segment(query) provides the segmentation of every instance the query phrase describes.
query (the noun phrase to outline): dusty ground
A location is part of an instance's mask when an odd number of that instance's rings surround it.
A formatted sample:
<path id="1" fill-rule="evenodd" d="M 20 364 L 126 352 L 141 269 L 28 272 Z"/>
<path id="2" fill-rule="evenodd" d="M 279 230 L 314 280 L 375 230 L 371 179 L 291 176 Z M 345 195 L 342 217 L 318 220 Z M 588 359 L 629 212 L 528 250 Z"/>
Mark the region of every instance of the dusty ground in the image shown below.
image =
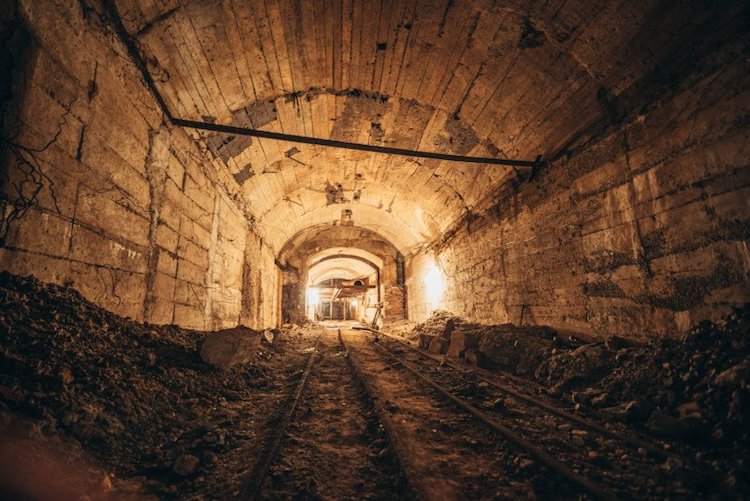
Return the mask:
<path id="1" fill-rule="evenodd" d="M 374 340 L 362 331 L 343 330 L 348 352 L 340 348 L 336 330 L 290 329 L 279 332 L 271 344 L 264 341 L 253 362 L 223 371 L 203 363 L 197 353 L 206 333 L 136 323 L 101 310 L 70 290 L 2 273 L 0 283 L 0 499 L 145 499 L 234 499 L 252 479 L 251 475 L 282 421 L 317 338 L 321 336 L 307 384 L 262 487 L 263 498 L 344 499 L 413 498 L 413 489 L 430 499 L 502 498 L 578 498 L 575 489 L 529 456 L 441 398 L 377 350 Z M 747 492 L 748 336 L 749 312 L 744 308 L 722 323 L 697 326 L 682 342 L 663 341 L 646 346 L 560 340 L 553 331 L 505 326 L 467 326 L 480 333 L 483 353 L 497 367 L 537 380 L 515 382 L 522 388 L 572 411 L 594 410 L 605 422 L 614 420 L 690 454 L 721 474 L 707 495 L 741 497 Z M 440 382 L 495 416 L 515 419 L 531 439 L 536 428 L 554 427 L 547 450 L 586 450 L 586 459 L 576 460 L 584 471 L 598 465 L 626 482 L 629 461 L 600 462 L 607 446 L 558 421 L 522 408 L 443 364 L 438 366 Z M 681 465 L 666 462 L 654 468 L 655 481 L 639 492 L 644 497 L 688 497 L 692 483 L 680 483 Z M 410 332 L 408 325 L 399 330 L 417 340 L 422 335 L 444 335 L 448 320 L 465 327 L 464 321 L 441 313 Z M 356 377 L 352 367 L 359 366 L 367 387 Z"/>
<path id="2" fill-rule="evenodd" d="M 262 492 L 263 499 L 296 498 L 345 499 L 409 499 L 410 495 L 375 411 L 366 393 L 353 376 L 347 358 L 347 353 L 341 349 L 336 330 L 327 329 L 322 332 L 317 355 L 299 408 L 281 445 L 279 456 L 273 464 Z"/>

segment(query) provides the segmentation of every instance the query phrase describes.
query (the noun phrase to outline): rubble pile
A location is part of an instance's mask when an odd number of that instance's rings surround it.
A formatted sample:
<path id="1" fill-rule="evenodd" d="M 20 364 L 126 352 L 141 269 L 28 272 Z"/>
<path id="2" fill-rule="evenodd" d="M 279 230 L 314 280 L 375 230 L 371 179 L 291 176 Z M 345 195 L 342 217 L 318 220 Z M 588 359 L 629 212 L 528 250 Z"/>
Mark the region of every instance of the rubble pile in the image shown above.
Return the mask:
<path id="1" fill-rule="evenodd" d="M 575 400 L 600 409 L 606 414 L 616 419 L 641 425 L 658 435 L 700 443 L 749 446 L 748 433 L 750 426 L 750 305 L 733 310 L 721 323 L 703 322 L 695 326 L 681 339 L 662 339 L 643 346 L 624 347 L 610 351 L 603 346 L 594 347 L 598 352 L 586 375 L 569 385 Z M 574 358 L 572 353 L 551 358 L 537 371 L 540 379 L 560 385 L 561 379 L 570 382 L 572 364 L 564 358 Z"/>
<path id="2" fill-rule="evenodd" d="M 608 417 L 645 429 L 658 436 L 696 443 L 711 441 L 713 446 L 741 447 L 747 451 L 750 425 L 750 304 L 734 310 L 722 323 L 701 322 L 680 339 L 658 339 L 644 345 L 636 345 L 615 337 L 599 342 L 582 344 L 577 340 L 565 342 L 551 329 L 543 327 L 520 327 L 509 324 L 487 326 L 474 324 L 441 310 L 413 330 L 420 346 L 429 351 L 467 360 L 486 368 L 497 368 L 534 379 L 545 385 L 550 393 L 571 398 L 575 403 L 595 408 Z"/>
<path id="3" fill-rule="evenodd" d="M 515 326 L 511 324 L 493 325 L 483 325 L 470 322 L 449 312 L 438 310 L 425 321 L 415 326 L 411 334 L 406 336 L 417 341 L 420 347 L 435 354 L 443 354 L 458 358 L 465 358 L 476 364 L 486 368 L 500 368 L 521 375 L 531 376 L 538 365 L 550 356 L 558 343 L 555 331 L 547 327 L 527 326 Z"/>
<path id="4" fill-rule="evenodd" d="M 172 326 L 156 326 L 134 322 L 110 313 L 90 303 L 72 289 L 43 284 L 31 278 L 22 278 L 2 272 L 0 276 L 0 407 L 4 433 L 13 428 L 13 421 L 30 418 L 42 432 L 72 437 L 123 475 L 142 477 L 148 483 L 153 480 L 170 495 L 175 493 L 175 484 L 189 477 L 208 482 L 205 473 L 211 470 L 221 453 L 252 439 L 251 432 L 237 425 L 251 415 L 260 414 L 261 400 L 255 396 L 272 385 L 262 354 L 253 363 L 222 370 L 201 361 L 199 348 L 206 335 Z"/>

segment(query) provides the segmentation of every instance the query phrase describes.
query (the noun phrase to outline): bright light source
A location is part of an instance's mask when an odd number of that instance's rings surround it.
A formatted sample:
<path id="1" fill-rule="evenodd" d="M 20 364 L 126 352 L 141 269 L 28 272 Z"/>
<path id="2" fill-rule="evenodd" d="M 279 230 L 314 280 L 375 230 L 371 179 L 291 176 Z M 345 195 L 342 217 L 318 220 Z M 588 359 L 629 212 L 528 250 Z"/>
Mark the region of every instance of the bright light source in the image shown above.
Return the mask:
<path id="1" fill-rule="evenodd" d="M 309 305 L 318 305 L 320 301 L 320 298 L 318 289 L 314 288 L 308 288 L 307 291 L 306 295 L 307 297 L 307 301 Z"/>
<path id="2" fill-rule="evenodd" d="M 433 308 L 434 308 L 439 304 L 445 289 L 445 283 L 443 275 L 439 268 L 435 265 L 431 264 L 424 276 L 424 284 L 427 298 Z"/>

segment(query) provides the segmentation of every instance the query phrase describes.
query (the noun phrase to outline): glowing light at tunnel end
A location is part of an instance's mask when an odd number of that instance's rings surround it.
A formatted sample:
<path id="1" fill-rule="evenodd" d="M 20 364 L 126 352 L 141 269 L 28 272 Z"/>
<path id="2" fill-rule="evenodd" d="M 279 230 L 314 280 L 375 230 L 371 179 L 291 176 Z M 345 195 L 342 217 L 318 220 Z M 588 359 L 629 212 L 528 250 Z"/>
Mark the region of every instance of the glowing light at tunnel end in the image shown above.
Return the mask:
<path id="1" fill-rule="evenodd" d="M 308 305 L 315 306 L 319 304 L 320 300 L 319 291 L 315 288 L 308 288 L 306 294 L 307 301 Z"/>

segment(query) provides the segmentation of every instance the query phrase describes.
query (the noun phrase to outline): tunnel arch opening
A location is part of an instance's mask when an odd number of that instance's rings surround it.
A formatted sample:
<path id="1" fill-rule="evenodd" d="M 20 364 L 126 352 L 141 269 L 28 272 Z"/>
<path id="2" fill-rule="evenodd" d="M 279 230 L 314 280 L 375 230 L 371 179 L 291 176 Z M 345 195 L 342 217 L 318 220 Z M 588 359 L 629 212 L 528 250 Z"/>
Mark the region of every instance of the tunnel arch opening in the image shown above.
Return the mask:
<path id="1" fill-rule="evenodd" d="M 358 321 L 371 324 L 376 318 L 381 307 L 381 267 L 370 260 L 357 255 L 338 253 L 317 259 L 316 256 L 311 256 L 306 287 L 306 299 L 305 310 L 309 321 Z"/>
<path id="2" fill-rule="evenodd" d="M 283 246 L 277 260 L 282 269 L 284 276 L 282 287 L 282 315 L 285 322 L 301 323 L 320 320 L 352 320 L 370 323 L 378 316 L 386 320 L 406 318 L 406 295 L 403 280 L 399 280 L 399 268 L 404 259 L 400 249 L 384 236 L 372 229 L 359 226 L 317 225 L 300 231 Z"/>

